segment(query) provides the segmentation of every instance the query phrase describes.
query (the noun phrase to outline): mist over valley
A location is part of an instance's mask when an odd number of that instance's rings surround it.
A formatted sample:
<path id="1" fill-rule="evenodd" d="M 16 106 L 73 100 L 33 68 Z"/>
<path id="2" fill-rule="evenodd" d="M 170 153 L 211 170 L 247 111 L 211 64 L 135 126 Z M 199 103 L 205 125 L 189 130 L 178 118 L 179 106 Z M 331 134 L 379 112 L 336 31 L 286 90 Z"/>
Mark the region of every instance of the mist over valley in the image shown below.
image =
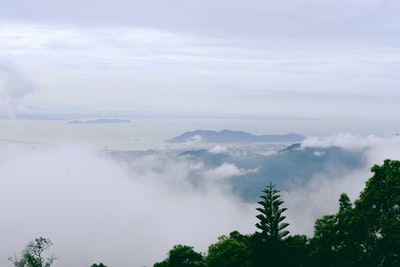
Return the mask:
<path id="1" fill-rule="evenodd" d="M 3 219 L 1 234 L 8 242 L 2 243 L 0 259 L 6 260 L 9 255 L 37 236 L 50 237 L 55 244 L 53 249 L 59 257 L 53 266 L 88 266 L 92 263 L 102 261 L 114 266 L 143 265 L 151 266 L 155 261 L 162 259 L 167 251 L 175 244 L 188 244 L 203 252 L 219 236 L 237 230 L 243 233 L 254 233 L 256 203 L 266 183 L 273 182 L 282 192 L 291 233 L 312 235 L 315 219 L 325 214 L 335 212 L 339 195 L 345 191 L 352 199 L 356 199 L 370 175 L 369 167 L 388 158 L 399 158 L 400 136 L 384 137 L 339 134 L 322 137 L 308 136 L 302 142 L 244 143 L 223 143 L 209 142 L 199 139 L 173 144 L 162 141 L 170 138 L 156 138 L 154 133 L 146 136 L 159 144 L 141 148 L 146 143 L 137 136 L 132 136 L 125 145 L 128 149 L 114 148 L 101 142 L 108 139 L 111 132 L 118 136 L 118 127 L 111 125 L 74 125 L 51 121 L 41 122 L 49 136 L 57 134 L 57 127 L 83 127 L 69 131 L 59 131 L 65 134 L 80 133 L 88 139 L 74 143 L 67 137 L 52 137 L 60 143 L 47 143 L 46 136 L 36 139 L 20 139 L 23 135 L 32 137 L 29 131 L 33 124 L 14 121 L 14 136 L 2 136 L 0 150 L 1 190 L 0 194 Z M 132 251 L 143 251 L 133 259 L 129 256 Z M 134 149 L 135 143 L 140 148 Z"/>

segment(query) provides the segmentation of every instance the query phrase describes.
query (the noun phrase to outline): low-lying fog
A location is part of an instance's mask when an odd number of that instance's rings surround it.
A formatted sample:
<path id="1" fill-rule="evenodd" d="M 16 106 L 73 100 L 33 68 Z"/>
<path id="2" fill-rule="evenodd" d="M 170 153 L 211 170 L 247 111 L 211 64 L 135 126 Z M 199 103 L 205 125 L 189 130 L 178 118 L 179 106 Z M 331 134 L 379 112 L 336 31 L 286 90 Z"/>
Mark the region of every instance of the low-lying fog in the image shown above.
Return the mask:
<path id="1" fill-rule="evenodd" d="M 217 237 L 235 230 L 245 233 L 255 232 L 257 196 L 270 179 L 279 186 L 285 205 L 288 209 L 286 213 L 292 234 L 312 235 L 314 220 L 323 215 L 336 212 L 339 194 L 346 191 L 354 202 L 370 175 L 369 169 L 374 164 L 381 164 L 385 158 L 399 159 L 400 153 L 400 136 L 385 138 L 370 136 L 365 137 L 345 134 L 324 137 L 308 137 L 300 147 L 281 151 L 286 145 L 258 145 L 188 144 L 177 147 L 166 146 L 158 150 L 123 151 L 105 150 L 83 145 L 31 145 L 23 143 L 4 142 L 0 147 L 0 210 L 2 214 L 0 254 L 0 265 L 7 266 L 7 258 L 15 253 L 19 254 L 27 242 L 39 236 L 50 238 L 54 244 L 50 251 L 58 257 L 54 267 L 85 266 L 101 262 L 109 266 L 149 266 L 165 258 L 168 251 L 174 244 L 185 244 L 193 246 L 199 251 L 206 252 L 209 245 L 217 241 Z M 274 172 L 273 167 L 289 166 L 285 172 Z M 289 177 L 264 177 L 281 174 Z M 308 153 L 306 158 L 295 153 Z M 308 161 L 294 162 L 301 159 Z"/>

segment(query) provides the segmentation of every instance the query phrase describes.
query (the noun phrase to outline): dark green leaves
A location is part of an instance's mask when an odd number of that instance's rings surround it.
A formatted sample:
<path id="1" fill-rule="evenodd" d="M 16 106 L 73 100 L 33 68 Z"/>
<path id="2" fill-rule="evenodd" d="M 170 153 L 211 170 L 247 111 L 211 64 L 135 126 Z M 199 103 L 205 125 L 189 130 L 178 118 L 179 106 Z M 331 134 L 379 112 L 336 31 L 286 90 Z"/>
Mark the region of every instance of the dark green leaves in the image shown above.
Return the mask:
<path id="1" fill-rule="evenodd" d="M 263 199 L 257 203 L 262 206 L 256 209 L 261 213 L 255 217 L 259 219 L 259 221 L 256 226 L 261 232 L 262 236 L 266 241 L 275 240 L 281 240 L 289 234 L 289 231 L 285 230 L 289 224 L 287 223 L 283 223 L 286 217 L 282 215 L 287 209 L 280 206 L 284 203 L 280 198 L 279 191 L 274 189 L 275 186 L 271 184 L 268 186 L 261 192 L 265 193 L 259 198 Z"/>
<path id="2" fill-rule="evenodd" d="M 176 245 L 169 251 L 168 256 L 169 254 L 168 258 L 161 262 L 157 263 L 154 264 L 154 267 L 174 266 L 175 267 L 198 267 L 205 266 L 205 261 L 203 255 L 193 250 L 193 247 L 188 246 L 179 244 L 180 245 Z"/>

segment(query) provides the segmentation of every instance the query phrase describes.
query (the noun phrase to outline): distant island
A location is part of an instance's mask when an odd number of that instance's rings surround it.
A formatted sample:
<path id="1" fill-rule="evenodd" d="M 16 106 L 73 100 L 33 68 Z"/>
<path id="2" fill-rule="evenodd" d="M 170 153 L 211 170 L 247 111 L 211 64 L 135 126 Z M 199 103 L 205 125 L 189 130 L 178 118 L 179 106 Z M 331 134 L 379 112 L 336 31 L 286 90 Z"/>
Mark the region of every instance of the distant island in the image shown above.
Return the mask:
<path id="1" fill-rule="evenodd" d="M 105 124 L 122 123 L 131 123 L 131 121 L 126 119 L 96 119 L 92 120 L 76 120 L 68 121 L 68 123 L 73 124 Z"/>
<path id="2" fill-rule="evenodd" d="M 167 140 L 167 142 L 176 143 L 181 143 L 191 141 L 199 141 L 221 143 L 245 143 L 268 142 L 300 142 L 304 140 L 305 136 L 297 134 L 271 135 L 253 135 L 249 133 L 241 131 L 234 131 L 225 129 L 221 131 L 203 130 L 199 130 L 186 132 L 180 135 Z"/>

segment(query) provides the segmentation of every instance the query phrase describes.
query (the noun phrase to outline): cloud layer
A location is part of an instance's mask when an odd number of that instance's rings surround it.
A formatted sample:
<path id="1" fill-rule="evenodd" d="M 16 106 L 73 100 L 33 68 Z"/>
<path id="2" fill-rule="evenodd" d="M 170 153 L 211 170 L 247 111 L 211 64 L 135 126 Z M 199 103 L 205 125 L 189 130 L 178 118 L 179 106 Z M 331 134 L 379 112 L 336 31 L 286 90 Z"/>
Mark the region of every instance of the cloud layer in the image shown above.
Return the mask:
<path id="1" fill-rule="evenodd" d="M 166 256 L 166 252 L 174 245 L 179 243 L 193 245 L 198 250 L 203 251 L 221 235 L 237 229 L 243 233 L 255 232 L 255 202 L 243 201 L 232 189 L 231 179 L 243 179 L 246 174 L 257 175 L 261 169 L 247 169 L 233 164 L 229 159 L 230 155 L 235 157 L 246 148 L 231 147 L 209 146 L 210 154 L 221 153 L 225 158 L 212 164 L 201 153 L 196 161 L 193 155 L 189 156 L 173 150 L 130 152 L 126 154 L 116 155 L 100 152 L 81 146 L 31 148 L 8 145 L 0 147 L 0 210 L 3 214 L 1 233 L 3 240 L 0 249 L 3 262 L 14 252 L 19 252 L 28 241 L 40 236 L 50 237 L 55 244 L 52 250 L 59 258 L 54 266 L 86 266 L 99 261 L 116 266 L 150 265 Z M 327 137 L 307 139 L 299 149 L 316 148 L 322 151 L 324 147 L 338 147 L 364 153 L 366 162 L 354 169 L 335 171 L 340 165 L 331 156 L 330 163 L 332 171 L 316 172 L 308 180 L 296 181 L 281 193 L 287 209 L 287 220 L 290 224 L 291 233 L 312 235 L 314 220 L 323 215 L 336 212 L 339 195 L 344 191 L 355 201 L 365 182 L 371 175 L 369 168 L 374 164 L 381 164 L 385 158 L 399 159 L 400 143 L 398 135 L 391 138 L 365 137 L 344 134 Z M 249 146 L 246 153 L 251 160 L 257 160 L 251 152 L 255 146 Z M 312 156 L 318 158 L 329 156 L 329 152 Z"/>
<path id="2" fill-rule="evenodd" d="M 130 162 L 130 167 L 112 160 L 104 155 L 92 152 L 88 149 L 75 147 L 39 150 L 28 150 L 12 147 L 2 147 L 0 153 L 1 186 L 0 207 L 3 215 L 1 234 L 3 241 L 0 249 L 2 262 L 15 252 L 19 252 L 28 241 L 39 236 L 50 237 L 55 244 L 52 249 L 59 258 L 54 266 L 88 266 L 93 263 L 102 261 L 107 264 L 116 266 L 149 265 L 164 258 L 168 250 L 175 244 L 182 243 L 192 245 L 203 252 L 219 235 L 226 234 L 235 229 L 246 232 L 252 231 L 254 218 L 253 210 L 248 204 L 242 203 L 236 197 L 216 186 L 196 189 L 187 179 L 188 169 L 194 168 L 183 163 L 172 165 L 154 158 L 144 158 Z"/>

